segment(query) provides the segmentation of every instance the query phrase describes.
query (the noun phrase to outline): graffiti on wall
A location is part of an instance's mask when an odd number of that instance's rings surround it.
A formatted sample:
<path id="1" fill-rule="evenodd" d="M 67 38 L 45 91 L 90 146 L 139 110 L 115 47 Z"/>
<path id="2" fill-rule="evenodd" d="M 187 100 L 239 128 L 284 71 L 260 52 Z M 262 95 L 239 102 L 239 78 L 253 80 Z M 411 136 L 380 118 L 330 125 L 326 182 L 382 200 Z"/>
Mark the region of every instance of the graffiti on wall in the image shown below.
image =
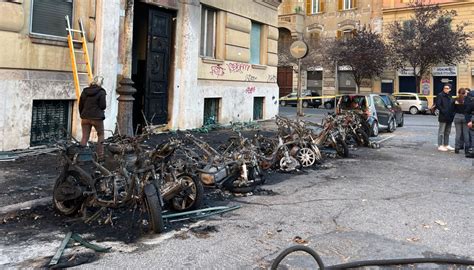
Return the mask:
<path id="1" fill-rule="evenodd" d="M 211 66 L 210 74 L 217 77 L 217 78 L 225 75 L 225 67 L 222 67 L 222 65 L 218 64 L 216 65 Z"/>
<path id="2" fill-rule="evenodd" d="M 252 75 L 253 74 L 247 74 L 245 80 L 249 82 L 252 82 L 257 80 L 257 77 Z"/>
<path id="3" fill-rule="evenodd" d="M 251 66 L 250 64 L 242 63 L 230 62 L 232 63 L 227 63 L 227 66 L 230 73 L 243 73 L 250 70 Z"/>
<path id="4" fill-rule="evenodd" d="M 252 94 L 256 91 L 256 87 L 254 86 L 249 86 L 245 89 L 245 93 L 250 94 Z"/>
<path id="5" fill-rule="evenodd" d="M 267 77 L 267 82 L 274 83 L 278 82 L 277 81 L 277 75 L 271 74 L 270 73 Z"/>

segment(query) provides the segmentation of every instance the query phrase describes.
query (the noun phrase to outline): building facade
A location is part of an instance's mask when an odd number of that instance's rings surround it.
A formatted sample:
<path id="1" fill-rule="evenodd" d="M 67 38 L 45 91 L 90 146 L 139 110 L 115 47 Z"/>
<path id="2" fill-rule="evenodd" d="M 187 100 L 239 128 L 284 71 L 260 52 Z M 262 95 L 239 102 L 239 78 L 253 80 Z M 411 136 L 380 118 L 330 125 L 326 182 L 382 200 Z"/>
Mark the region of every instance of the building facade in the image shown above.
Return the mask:
<path id="1" fill-rule="evenodd" d="M 435 96 L 441 92 L 444 83 L 451 83 L 454 90 L 463 87 L 473 88 L 474 64 L 474 55 L 471 55 L 464 61 L 455 66 L 448 66 L 441 64 L 432 68 L 430 74 L 422 78 L 420 88 L 420 94 L 431 96 Z M 416 83 L 412 68 L 405 68 L 407 69 L 396 71 L 386 71 L 382 79 L 382 90 L 387 93 L 396 92 L 416 92 Z M 460 1 L 452 0 L 437 0 L 430 3 L 439 4 L 442 9 L 453 10 L 457 11 L 457 16 L 454 18 L 453 25 L 460 24 L 466 22 L 470 24 L 464 30 L 471 33 L 474 30 L 472 13 L 474 12 L 474 0 L 464 0 Z M 384 31 L 388 30 L 388 25 L 395 21 L 402 21 L 410 19 L 414 13 L 412 9 L 408 7 L 407 1 L 383 0 L 383 21 Z M 471 47 L 474 46 L 474 40 L 469 41 Z M 432 102 L 432 97 L 428 100 Z"/>
<path id="2" fill-rule="evenodd" d="M 310 54 L 312 50 L 318 51 L 318 46 L 313 46 L 318 40 L 336 38 L 343 38 L 351 36 L 354 31 L 365 25 L 377 32 L 382 34 L 382 1 L 371 0 L 285 0 L 279 8 L 279 19 L 280 41 L 282 43 L 299 39 L 303 39 L 309 44 Z M 313 57 L 313 62 L 307 63 L 302 73 L 302 86 L 307 89 L 325 96 L 343 93 L 357 93 L 356 85 L 347 67 L 342 66 L 334 67 L 323 66 L 317 57 Z M 359 92 L 380 92 L 380 81 L 364 82 Z M 286 62 L 279 66 L 279 74 L 284 74 L 284 71 L 292 71 Z M 283 85 L 287 82 L 282 75 L 279 79 Z M 292 83 L 294 89 L 297 81 L 295 77 Z"/>
<path id="3" fill-rule="evenodd" d="M 275 0 L 255 0 L 235 1 L 213 0 L 126 0 L 10 0 L 0 2 L 0 36 L 2 40 L 0 56 L 0 151 L 23 148 L 42 143 L 67 131 L 80 138 L 80 123 L 74 91 L 69 52 L 66 40 L 66 26 L 65 15 L 71 17 L 77 30 L 79 18 L 84 22 L 94 75 L 104 76 L 104 87 L 107 91 L 106 130 L 113 131 L 123 119 L 130 119 L 134 129 L 146 123 L 161 126 L 167 129 L 185 129 L 199 127 L 205 124 L 237 122 L 271 118 L 278 112 L 277 59 L 278 21 L 277 8 L 281 1 Z M 84 66 L 79 66 L 81 86 L 85 86 L 88 82 Z"/>
<path id="4" fill-rule="evenodd" d="M 107 91 L 106 129 L 113 130 L 117 112 L 116 91 L 118 63 L 119 23 L 119 3 L 114 1 L 52 1 L 16 0 L 0 2 L 0 39 L 2 40 L 0 54 L 0 151 L 23 148 L 38 144 L 46 143 L 69 132 L 77 138 L 80 133 L 80 124 L 72 75 L 69 51 L 66 39 L 66 15 L 70 16 L 74 28 L 78 29 L 78 19 L 82 19 L 87 35 L 88 49 L 95 74 L 104 75 L 104 87 Z M 78 66 L 82 88 L 88 84 L 88 80 L 84 64 Z M 113 12 L 115 7 L 118 16 L 106 17 L 107 13 Z"/>

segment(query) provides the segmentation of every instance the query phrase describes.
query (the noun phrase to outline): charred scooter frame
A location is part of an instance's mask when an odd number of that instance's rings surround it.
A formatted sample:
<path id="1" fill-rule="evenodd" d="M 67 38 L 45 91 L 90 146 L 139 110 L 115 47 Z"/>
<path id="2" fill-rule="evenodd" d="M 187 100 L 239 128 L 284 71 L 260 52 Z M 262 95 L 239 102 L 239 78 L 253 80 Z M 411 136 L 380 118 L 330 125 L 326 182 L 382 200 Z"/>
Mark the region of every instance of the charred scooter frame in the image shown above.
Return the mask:
<path id="1" fill-rule="evenodd" d="M 60 150 L 63 163 L 60 176 L 56 180 L 53 191 L 53 206 L 61 213 L 65 215 L 74 215 L 80 210 L 87 222 L 87 210 L 94 207 L 102 207 L 93 216 L 97 215 L 104 209 L 112 209 L 138 206 L 147 215 L 151 230 L 156 233 L 160 233 L 165 229 L 162 217 L 162 210 L 163 202 L 156 187 L 157 177 L 154 166 L 149 161 L 136 141 L 132 142 L 120 145 L 120 155 L 116 155 L 119 159 L 119 166 L 112 172 L 94 160 L 91 149 L 87 147 L 82 147 L 77 143 L 66 142 L 57 145 Z M 137 157 L 133 164 L 125 159 L 125 153 L 131 146 Z"/>

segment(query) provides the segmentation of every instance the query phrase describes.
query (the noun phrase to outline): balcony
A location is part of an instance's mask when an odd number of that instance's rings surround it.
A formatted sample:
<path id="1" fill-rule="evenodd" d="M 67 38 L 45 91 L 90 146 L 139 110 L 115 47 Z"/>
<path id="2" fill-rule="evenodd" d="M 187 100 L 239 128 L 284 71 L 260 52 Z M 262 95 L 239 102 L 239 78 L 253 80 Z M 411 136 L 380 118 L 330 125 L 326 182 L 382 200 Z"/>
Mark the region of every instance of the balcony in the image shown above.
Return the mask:
<path id="1" fill-rule="evenodd" d="M 279 15 L 278 20 L 278 27 L 281 28 L 285 28 L 291 31 L 291 33 L 292 37 L 296 38 L 297 37 L 303 33 L 305 16 L 301 13 L 292 13 L 294 14 L 283 15 Z"/>

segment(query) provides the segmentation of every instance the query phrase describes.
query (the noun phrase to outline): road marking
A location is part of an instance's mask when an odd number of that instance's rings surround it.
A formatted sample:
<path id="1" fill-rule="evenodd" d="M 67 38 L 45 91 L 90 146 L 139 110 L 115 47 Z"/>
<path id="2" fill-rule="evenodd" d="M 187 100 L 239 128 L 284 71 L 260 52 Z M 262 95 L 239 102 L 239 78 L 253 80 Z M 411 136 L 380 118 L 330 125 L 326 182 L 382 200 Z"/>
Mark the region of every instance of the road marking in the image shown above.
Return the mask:
<path id="1" fill-rule="evenodd" d="M 396 136 L 394 135 L 392 135 L 388 137 L 378 141 L 375 142 L 380 143 L 381 143 L 385 141 L 394 137 Z"/>

